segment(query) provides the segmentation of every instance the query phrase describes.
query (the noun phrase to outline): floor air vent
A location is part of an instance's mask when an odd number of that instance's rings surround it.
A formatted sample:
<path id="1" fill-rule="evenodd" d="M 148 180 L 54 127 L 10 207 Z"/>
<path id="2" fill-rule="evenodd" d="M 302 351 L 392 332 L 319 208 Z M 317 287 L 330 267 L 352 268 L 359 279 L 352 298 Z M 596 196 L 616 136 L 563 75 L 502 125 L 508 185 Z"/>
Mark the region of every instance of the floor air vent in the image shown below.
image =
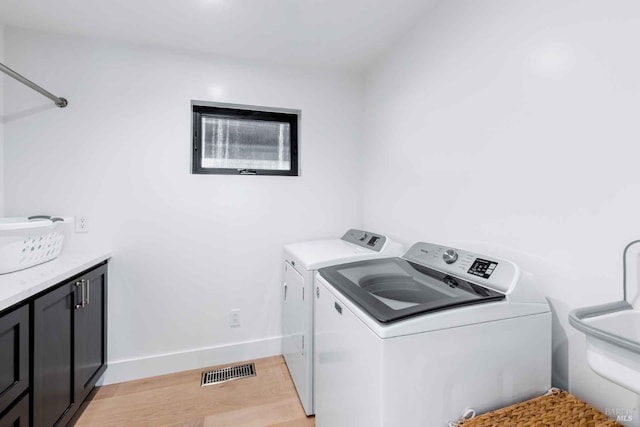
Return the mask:
<path id="1" fill-rule="evenodd" d="M 238 379 L 255 376 L 256 374 L 254 362 L 246 364 L 206 371 L 202 373 L 202 381 L 201 386 L 206 386 L 218 384 Z"/>

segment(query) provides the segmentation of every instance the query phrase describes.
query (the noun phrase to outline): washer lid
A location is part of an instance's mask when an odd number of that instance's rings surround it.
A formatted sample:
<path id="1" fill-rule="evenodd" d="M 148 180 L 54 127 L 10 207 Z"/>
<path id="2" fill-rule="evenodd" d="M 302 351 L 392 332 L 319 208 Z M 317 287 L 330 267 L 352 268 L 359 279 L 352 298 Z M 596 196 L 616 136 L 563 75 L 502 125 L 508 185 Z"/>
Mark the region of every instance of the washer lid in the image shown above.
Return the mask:
<path id="1" fill-rule="evenodd" d="M 305 270 L 317 270 L 327 266 L 377 258 L 399 256 L 404 253 L 403 246 L 382 235 L 366 231 L 351 229 L 340 239 L 318 240 L 291 244 L 284 246 L 285 257 L 301 266 Z"/>
<path id="2" fill-rule="evenodd" d="M 503 300 L 505 295 L 482 286 L 400 258 L 388 258 L 384 259 L 362 261 L 323 268 L 318 271 L 337 290 L 368 313 L 379 322 L 387 324 L 422 314 L 475 304 Z"/>
<path id="3" fill-rule="evenodd" d="M 285 246 L 285 256 L 292 259 L 296 264 L 300 264 L 304 270 L 314 270 L 331 265 L 351 262 L 379 257 L 378 252 L 357 246 L 342 240 L 336 239 L 331 240 L 324 240 L 292 244 Z"/>

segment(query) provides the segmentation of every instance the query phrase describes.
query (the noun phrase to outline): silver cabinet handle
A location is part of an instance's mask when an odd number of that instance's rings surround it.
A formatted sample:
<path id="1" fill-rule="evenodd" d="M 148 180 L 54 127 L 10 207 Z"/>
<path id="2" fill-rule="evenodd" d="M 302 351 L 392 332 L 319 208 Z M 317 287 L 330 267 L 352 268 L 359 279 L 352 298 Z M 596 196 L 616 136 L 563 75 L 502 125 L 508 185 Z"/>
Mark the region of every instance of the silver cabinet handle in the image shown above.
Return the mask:
<path id="1" fill-rule="evenodd" d="M 81 279 L 82 289 L 82 307 L 83 309 L 86 305 L 86 283 L 84 279 L 82 281 Z"/>
<path id="2" fill-rule="evenodd" d="M 90 301 L 90 281 L 88 278 L 85 282 L 86 290 L 86 305 L 89 305 Z"/>
<path id="3" fill-rule="evenodd" d="M 85 295 L 84 280 L 79 281 L 75 282 L 76 289 L 80 288 L 81 296 L 81 302 L 80 304 L 76 304 L 75 307 L 76 310 L 80 308 L 84 307 L 85 299 Z"/>
<path id="4" fill-rule="evenodd" d="M 288 286 L 286 282 L 284 285 L 284 301 L 287 301 L 287 292 Z"/>

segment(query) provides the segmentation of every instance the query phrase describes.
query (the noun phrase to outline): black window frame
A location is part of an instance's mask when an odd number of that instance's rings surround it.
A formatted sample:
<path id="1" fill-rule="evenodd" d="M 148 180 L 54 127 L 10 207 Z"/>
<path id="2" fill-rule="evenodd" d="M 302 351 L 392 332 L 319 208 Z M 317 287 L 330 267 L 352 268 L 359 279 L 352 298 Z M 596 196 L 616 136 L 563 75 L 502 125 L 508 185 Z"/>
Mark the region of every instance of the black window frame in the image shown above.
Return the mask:
<path id="1" fill-rule="evenodd" d="M 298 140 L 299 136 L 298 125 L 300 114 L 296 112 L 271 111 L 258 107 L 254 109 L 225 106 L 205 105 L 192 103 L 192 174 L 252 175 L 291 176 L 299 176 L 298 161 Z M 200 135 L 202 127 L 202 115 L 234 119 L 244 119 L 281 122 L 290 124 L 290 146 L 291 155 L 290 168 L 286 170 L 264 169 L 209 168 L 203 167 L 201 154 L 202 146 L 202 139 Z"/>

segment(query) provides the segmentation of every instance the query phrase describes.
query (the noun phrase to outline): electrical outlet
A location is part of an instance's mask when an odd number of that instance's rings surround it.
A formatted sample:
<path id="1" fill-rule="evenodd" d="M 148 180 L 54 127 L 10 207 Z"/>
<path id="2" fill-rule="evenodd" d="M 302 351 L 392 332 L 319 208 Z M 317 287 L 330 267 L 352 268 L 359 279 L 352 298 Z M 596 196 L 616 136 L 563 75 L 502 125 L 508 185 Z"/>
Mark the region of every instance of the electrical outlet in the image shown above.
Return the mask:
<path id="1" fill-rule="evenodd" d="M 76 216 L 75 219 L 75 232 L 78 233 L 88 233 L 89 231 L 89 221 L 88 217 L 84 216 Z"/>
<path id="2" fill-rule="evenodd" d="M 230 311 L 230 315 L 229 319 L 230 327 L 239 327 L 240 325 L 240 309 L 235 309 Z"/>

